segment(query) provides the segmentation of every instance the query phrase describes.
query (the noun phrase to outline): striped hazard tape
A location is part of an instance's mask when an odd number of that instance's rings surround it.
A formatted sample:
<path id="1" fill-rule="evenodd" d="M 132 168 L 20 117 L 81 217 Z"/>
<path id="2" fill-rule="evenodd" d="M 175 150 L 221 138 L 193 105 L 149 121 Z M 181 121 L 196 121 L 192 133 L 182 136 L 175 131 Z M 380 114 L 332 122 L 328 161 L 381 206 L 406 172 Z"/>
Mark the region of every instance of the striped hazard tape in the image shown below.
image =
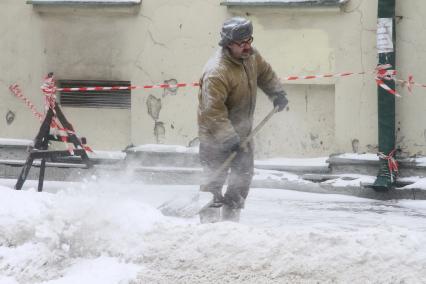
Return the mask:
<path id="1" fill-rule="evenodd" d="M 196 82 L 192 83 L 188 83 L 168 84 L 148 85 L 142 86 L 123 86 L 101 87 L 86 87 L 58 88 L 55 90 L 64 92 L 85 91 L 98 91 L 119 90 L 130 90 L 145 89 L 166 88 L 173 88 L 184 87 L 193 86 L 195 87 L 200 86 L 200 83 Z"/>
<path id="2" fill-rule="evenodd" d="M 330 74 L 299 76 L 288 76 L 281 79 L 281 80 L 285 81 L 308 80 L 324 78 L 333 78 L 346 77 L 356 75 L 375 74 L 376 82 L 379 86 L 396 96 L 400 96 L 397 93 L 386 85 L 385 81 L 390 80 L 394 80 L 400 82 L 407 82 L 411 93 L 412 86 L 426 87 L 426 85 L 415 83 L 412 79 L 408 81 L 398 80 L 395 78 L 396 72 L 395 70 L 390 70 L 391 65 L 387 64 L 388 65 L 379 65 L 374 71 L 368 72 L 346 72 Z M 98 86 L 88 87 L 55 88 L 55 91 L 66 92 L 95 91 L 131 90 L 164 88 L 173 88 L 188 87 L 190 86 L 197 87 L 201 86 L 199 82 L 194 82 L 192 83 L 164 84 L 136 86 L 118 86 L 102 87 Z M 47 92 L 49 96 L 53 95 L 49 92 Z"/>
<path id="3" fill-rule="evenodd" d="M 68 136 L 76 133 L 72 130 L 62 127 L 57 117 L 55 115 L 51 121 L 50 130 L 51 134 L 56 137 L 60 139 L 65 145 L 68 151 L 73 155 L 74 153 L 72 146 L 70 144 Z M 27 98 L 23 94 L 23 93 L 18 84 L 12 84 L 9 88 L 12 93 L 18 98 L 22 100 L 32 112 L 35 117 L 42 123 L 44 119 L 44 114 L 38 111 L 34 104 Z M 89 152 L 94 152 L 89 146 L 81 144 L 84 149 Z M 45 100 L 45 102 L 49 107 L 51 104 L 51 98 Z"/>

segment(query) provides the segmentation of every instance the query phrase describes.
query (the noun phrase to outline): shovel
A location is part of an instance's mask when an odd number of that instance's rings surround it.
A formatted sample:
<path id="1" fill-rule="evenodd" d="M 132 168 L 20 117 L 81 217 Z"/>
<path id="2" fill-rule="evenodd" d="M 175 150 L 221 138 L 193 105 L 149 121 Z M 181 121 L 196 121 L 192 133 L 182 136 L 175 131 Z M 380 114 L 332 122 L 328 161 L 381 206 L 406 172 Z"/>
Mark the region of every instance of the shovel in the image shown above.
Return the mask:
<path id="1" fill-rule="evenodd" d="M 193 197 L 192 197 L 189 204 L 182 204 L 182 202 L 175 202 L 175 200 L 167 201 L 159 206 L 158 209 L 165 215 L 179 217 L 192 217 L 200 213 L 201 222 L 203 223 L 207 221 L 216 219 L 220 217 L 220 210 L 219 206 L 214 206 L 214 199 L 206 204 L 201 209 L 198 205 L 200 194 L 199 192 Z M 262 128 L 278 110 L 278 106 L 271 110 L 268 114 L 251 132 L 240 144 L 240 148 L 244 149 L 248 143 Z M 217 170 L 213 175 L 208 178 L 207 184 L 211 181 L 215 180 L 224 170 L 228 169 L 231 163 L 237 155 L 237 151 L 233 151 L 229 156 Z M 201 186 L 200 191 L 205 192 L 204 186 Z"/>

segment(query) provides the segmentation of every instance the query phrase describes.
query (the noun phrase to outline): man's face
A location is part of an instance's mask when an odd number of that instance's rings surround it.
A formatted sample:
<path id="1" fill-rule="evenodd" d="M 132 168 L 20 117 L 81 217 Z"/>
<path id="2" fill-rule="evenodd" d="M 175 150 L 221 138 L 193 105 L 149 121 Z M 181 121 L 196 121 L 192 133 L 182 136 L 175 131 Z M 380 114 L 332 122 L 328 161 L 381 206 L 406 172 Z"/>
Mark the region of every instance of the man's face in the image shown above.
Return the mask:
<path id="1" fill-rule="evenodd" d="M 231 42 L 228 46 L 228 47 L 233 57 L 239 59 L 245 59 L 249 57 L 252 53 L 252 47 L 251 45 L 253 41 L 253 37 L 249 37 L 249 38 L 236 42 L 237 41 Z"/>

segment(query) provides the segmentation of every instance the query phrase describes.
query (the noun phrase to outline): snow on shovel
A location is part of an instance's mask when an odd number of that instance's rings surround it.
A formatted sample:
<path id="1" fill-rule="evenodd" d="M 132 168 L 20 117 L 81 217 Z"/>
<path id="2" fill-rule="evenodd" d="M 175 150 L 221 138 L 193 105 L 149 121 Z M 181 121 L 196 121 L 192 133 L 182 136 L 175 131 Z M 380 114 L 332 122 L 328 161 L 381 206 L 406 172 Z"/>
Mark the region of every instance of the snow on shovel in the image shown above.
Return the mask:
<path id="1" fill-rule="evenodd" d="M 158 207 L 158 208 L 165 216 L 184 217 L 189 218 L 199 214 L 201 210 L 208 208 L 211 201 L 202 207 L 200 204 L 200 192 L 196 192 L 198 193 L 190 198 L 176 198 L 165 202 Z M 253 138 L 278 110 L 278 105 L 267 115 L 240 144 L 240 148 L 244 149 L 249 141 Z M 230 155 L 220 167 L 213 175 L 209 177 L 208 181 L 215 180 L 224 170 L 228 169 L 230 164 L 234 160 L 237 155 L 237 151 L 233 151 Z M 202 191 L 203 186 L 199 189 Z"/>

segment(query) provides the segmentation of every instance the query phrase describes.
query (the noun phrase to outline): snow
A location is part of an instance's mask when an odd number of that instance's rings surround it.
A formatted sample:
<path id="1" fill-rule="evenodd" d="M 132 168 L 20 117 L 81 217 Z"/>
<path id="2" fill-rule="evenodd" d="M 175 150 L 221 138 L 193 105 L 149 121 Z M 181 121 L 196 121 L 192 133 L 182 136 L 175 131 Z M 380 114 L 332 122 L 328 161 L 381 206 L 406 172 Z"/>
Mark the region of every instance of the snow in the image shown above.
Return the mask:
<path id="1" fill-rule="evenodd" d="M 378 158 L 377 154 L 367 153 L 363 154 L 351 153 L 346 153 L 338 155 L 336 157 L 348 159 L 359 160 L 367 160 L 374 161 L 379 160 L 379 156 Z"/>
<path id="2" fill-rule="evenodd" d="M 97 3 L 95 2 L 102 3 L 139 3 L 142 1 L 140 0 L 33 0 L 30 2 L 34 3 L 41 2 L 74 2 L 78 3 L 79 2 L 83 3 L 88 2 L 92 2 Z"/>
<path id="3" fill-rule="evenodd" d="M 336 179 L 332 179 L 324 182 L 324 184 L 328 184 L 332 185 L 336 187 L 359 187 L 363 185 L 361 184 L 373 184 L 377 177 L 375 176 L 371 176 L 356 174 L 345 174 L 343 175 L 339 175 L 337 176 L 341 176 Z"/>
<path id="4" fill-rule="evenodd" d="M 426 281 L 426 221 L 426 201 L 407 200 L 399 201 L 379 201 L 339 195 L 305 193 L 294 191 L 258 188 L 252 190 L 239 223 L 226 222 L 201 225 L 196 217 L 184 219 L 163 216 L 157 209 L 158 205 L 171 198 L 195 195 L 198 186 L 161 186 L 127 182 L 114 176 L 114 180 L 94 180 L 84 183 L 45 182 L 49 192 L 38 193 L 32 188 L 37 183 L 29 181 L 23 191 L 11 190 L 12 180 L 0 180 L 0 265 L 0 283 L 62 283 L 241 283 L 421 283 Z M 201 194 L 199 203 L 203 204 L 210 198 L 208 194 Z"/>
<path id="5" fill-rule="evenodd" d="M 318 158 L 275 158 L 264 160 L 256 160 L 256 164 L 259 165 L 280 165 L 299 166 L 317 166 L 319 167 L 324 166 L 328 166 L 328 165 L 327 161 L 328 157 L 320 157 Z"/>
<path id="6" fill-rule="evenodd" d="M 106 284 L 127 283 L 132 279 L 136 278 L 137 274 L 140 269 L 140 267 L 134 264 L 128 264 L 114 258 L 102 256 L 95 259 L 83 259 L 77 260 L 77 263 L 68 268 L 66 274 L 61 278 L 41 283 L 46 284 L 64 284 L 87 283 L 99 283 Z"/>
<path id="7" fill-rule="evenodd" d="M 223 2 L 240 3 L 301 3 L 305 2 L 307 3 L 318 2 L 318 0 L 226 0 Z M 347 2 L 349 0 L 338 0 L 340 1 L 335 1 L 342 4 L 343 3 Z"/>
<path id="8" fill-rule="evenodd" d="M 283 180 L 291 181 L 301 183 L 311 183 L 308 181 L 304 180 L 299 176 L 298 175 L 286 172 L 279 171 L 267 170 L 255 169 L 254 173 L 253 180 L 274 180 L 278 181 Z"/>
<path id="9" fill-rule="evenodd" d="M 183 153 L 198 153 L 198 147 L 188 147 L 177 145 L 171 145 L 151 144 L 143 144 L 145 145 L 134 146 L 136 147 L 131 147 L 126 150 L 129 152 L 163 152 L 168 153 L 172 152 Z"/>
<path id="10" fill-rule="evenodd" d="M 33 141 L 32 140 L 20 139 L 16 139 L 0 138 L 0 146 L 31 146 L 33 145 Z"/>
<path id="11" fill-rule="evenodd" d="M 426 178 L 421 178 L 419 179 L 413 183 L 404 187 L 404 189 L 426 189 Z"/>
<path id="12" fill-rule="evenodd" d="M 426 157 L 419 157 L 421 158 L 410 159 L 415 162 L 416 162 L 418 166 L 426 166 Z"/>
<path id="13" fill-rule="evenodd" d="M 93 158 L 112 159 L 122 160 L 126 157 L 126 153 L 119 151 L 105 151 L 95 150 L 92 152 L 88 152 L 88 153 L 89 158 Z"/>
<path id="14" fill-rule="evenodd" d="M 227 2 L 241 2 L 243 3 L 248 2 L 246 3 L 255 2 L 266 2 L 264 3 L 271 2 L 280 2 L 285 3 L 302 2 L 312 2 L 312 0 L 232 0 Z"/>

